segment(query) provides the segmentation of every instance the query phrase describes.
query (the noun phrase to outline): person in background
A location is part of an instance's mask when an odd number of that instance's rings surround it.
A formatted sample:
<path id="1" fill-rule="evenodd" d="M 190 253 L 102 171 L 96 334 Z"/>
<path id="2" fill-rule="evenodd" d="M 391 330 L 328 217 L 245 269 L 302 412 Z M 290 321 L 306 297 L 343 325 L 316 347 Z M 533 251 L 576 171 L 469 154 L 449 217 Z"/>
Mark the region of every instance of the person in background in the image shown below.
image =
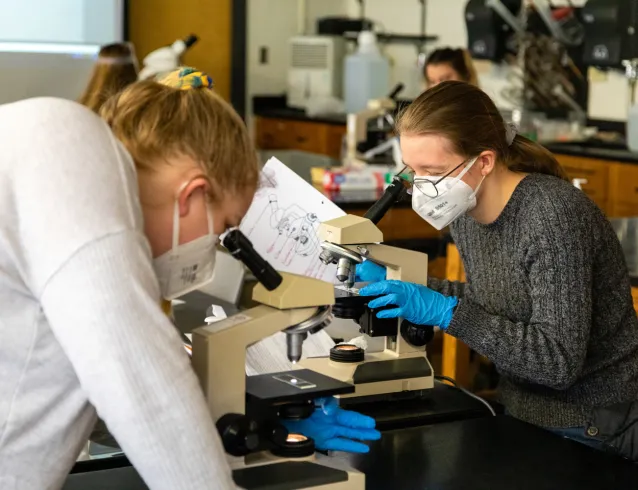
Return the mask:
<path id="1" fill-rule="evenodd" d="M 462 48 L 455 49 L 451 48 L 441 48 L 432 52 L 427 58 L 424 65 L 423 73 L 427 88 L 433 87 L 442 82 L 447 81 L 463 81 L 477 86 L 479 85 L 478 78 L 473 61 L 468 51 Z"/>
<path id="2" fill-rule="evenodd" d="M 608 220 L 594 202 L 569 182 L 563 169 L 548 150 L 522 136 L 505 121 L 490 98 L 478 88 L 468 83 L 444 82 L 420 95 L 397 121 L 404 161 L 413 171 L 412 207 L 427 223 L 440 230 L 450 225 L 451 235 L 460 252 L 467 276 L 466 284 L 430 279 L 428 287 L 399 281 L 385 281 L 385 270 L 367 261 L 358 269 L 359 280 L 377 280 L 360 291 L 360 295 L 381 297 L 370 302 L 370 307 L 395 306 L 377 314 L 381 318 L 402 317 L 418 325 L 438 326 L 493 362 L 500 373 L 500 395 L 509 415 L 599 449 L 611 449 L 629 458 L 638 459 L 638 433 L 630 428 L 638 422 L 638 321 L 633 305 L 629 276 L 621 246 Z"/>
<path id="3" fill-rule="evenodd" d="M 133 45 L 129 43 L 115 43 L 103 46 L 100 50 L 88 83 L 78 102 L 97 113 L 107 99 L 137 80 L 138 76 L 138 64 Z"/>

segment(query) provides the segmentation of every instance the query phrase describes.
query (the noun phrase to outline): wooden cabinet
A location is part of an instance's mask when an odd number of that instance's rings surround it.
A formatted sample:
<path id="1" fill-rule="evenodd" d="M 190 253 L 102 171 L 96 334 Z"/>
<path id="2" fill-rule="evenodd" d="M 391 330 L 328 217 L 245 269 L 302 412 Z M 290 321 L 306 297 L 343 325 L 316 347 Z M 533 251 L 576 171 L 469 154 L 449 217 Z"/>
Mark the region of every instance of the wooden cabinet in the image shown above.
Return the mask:
<path id="1" fill-rule="evenodd" d="M 638 165 L 615 163 L 610 165 L 609 194 L 609 206 L 608 213 L 610 217 L 627 217 L 638 216 Z"/>
<path id="2" fill-rule="evenodd" d="M 470 350 L 468 346 L 456 338 L 447 334 L 443 334 L 442 369 L 441 374 L 456 380 L 458 384 L 469 389 L 470 383 Z M 466 278 L 463 264 L 456 246 L 450 243 L 447 250 L 447 256 L 446 279 L 453 281 L 465 281 Z"/>
<path id="3" fill-rule="evenodd" d="M 570 179 L 584 179 L 588 182 L 581 184 L 583 190 L 610 218 L 617 217 L 629 217 L 638 216 L 638 164 L 625 163 L 563 155 L 557 154 L 556 158 L 566 170 Z"/>
<path id="4" fill-rule="evenodd" d="M 580 179 L 586 181 L 581 183 L 582 190 L 604 211 L 608 212 L 609 180 L 610 164 L 606 162 L 565 155 L 556 155 L 557 159 L 565 169 L 570 179 Z"/>
<path id="5" fill-rule="evenodd" d="M 284 119 L 264 118 L 258 117 L 255 122 L 256 140 L 259 149 L 276 150 L 291 149 L 326 155 L 336 159 L 340 158 L 342 139 L 345 133 L 345 126 L 313 122 Z"/>

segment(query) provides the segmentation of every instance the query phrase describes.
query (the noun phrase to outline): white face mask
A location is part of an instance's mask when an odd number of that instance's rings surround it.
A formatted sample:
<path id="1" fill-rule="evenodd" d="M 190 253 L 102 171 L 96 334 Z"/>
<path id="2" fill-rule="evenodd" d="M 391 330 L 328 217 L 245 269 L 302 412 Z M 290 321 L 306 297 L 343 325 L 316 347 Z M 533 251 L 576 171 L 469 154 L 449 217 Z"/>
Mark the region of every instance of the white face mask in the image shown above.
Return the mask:
<path id="1" fill-rule="evenodd" d="M 412 195 L 412 207 L 415 212 L 437 230 L 441 230 L 450 224 L 463 214 L 473 209 L 476 205 L 476 195 L 485 177 L 485 175 L 475 190 L 465 183 L 462 179 L 478 159 L 478 156 L 468 163 L 463 171 L 457 177 L 445 177 L 435 186 L 439 194 L 435 197 L 429 197 L 419 190 L 419 177 L 415 178 Z"/>
<path id="2" fill-rule="evenodd" d="M 207 205 L 208 233 L 203 236 L 184 244 L 179 245 L 179 207 L 178 200 L 176 200 L 174 209 L 172 247 L 169 251 L 154 259 L 153 264 L 155 272 L 158 278 L 162 295 L 166 300 L 171 300 L 197 289 L 211 281 L 215 263 L 216 245 L 219 239 L 218 235 L 214 235 L 212 213 Z"/>

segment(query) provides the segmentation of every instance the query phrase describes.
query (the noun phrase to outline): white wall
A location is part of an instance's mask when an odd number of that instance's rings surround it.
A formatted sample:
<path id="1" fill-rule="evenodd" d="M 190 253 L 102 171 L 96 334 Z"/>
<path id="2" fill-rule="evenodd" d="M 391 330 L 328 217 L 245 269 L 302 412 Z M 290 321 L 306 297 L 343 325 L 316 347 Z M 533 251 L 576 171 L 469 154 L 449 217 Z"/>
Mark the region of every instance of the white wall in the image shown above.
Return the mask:
<path id="1" fill-rule="evenodd" d="M 323 16 L 347 14 L 347 2 L 343 0 L 309 0 L 303 3 L 296 0 L 248 0 L 247 40 L 247 105 L 249 114 L 247 119 L 248 127 L 253 128 L 250 115 L 253 95 L 280 95 L 285 93 L 287 84 L 288 50 L 288 39 L 304 31 L 309 34 L 315 33 L 316 19 Z M 260 63 L 260 51 L 263 46 L 268 50 L 268 61 L 264 64 Z M 299 7 L 305 3 L 305 14 L 300 19 L 299 14 L 304 9 Z"/>
<path id="2" fill-rule="evenodd" d="M 38 96 L 51 96 L 72 99 L 78 98 L 84 89 L 100 45 L 122 40 L 123 31 L 123 0 L 23 0 L 19 2 L 12 0 L 0 0 L 0 104 Z"/>
<path id="3" fill-rule="evenodd" d="M 255 94 L 283 94 L 286 88 L 287 58 L 287 40 L 298 32 L 298 0 L 249 0 L 248 40 L 248 100 Z M 428 0 L 427 21 L 426 25 L 427 33 L 439 36 L 439 42 L 427 45 L 428 50 L 441 46 L 467 46 L 467 36 L 464 18 L 464 11 L 467 0 Z M 627 84 L 622 74 L 613 72 L 606 74 L 594 74 L 591 78 L 589 113 L 591 118 L 611 120 L 625 120 L 629 98 Z M 420 24 L 420 3 L 416 0 L 366 0 L 366 17 L 380 22 L 387 31 L 396 33 L 419 34 Z M 407 87 L 401 96 L 408 98 L 416 96 L 422 89 L 422 78 L 416 65 L 417 51 L 413 45 L 388 45 L 385 50 L 393 64 L 393 82 L 402 81 Z M 307 0 L 305 27 L 309 33 L 313 33 L 316 19 L 325 15 L 349 15 L 355 17 L 359 15 L 359 3 L 355 0 Z M 486 62 L 478 62 L 477 67 L 482 88 L 493 97 L 500 107 L 507 108 L 511 105 L 502 95 L 503 89 L 508 86 L 507 77 L 511 69 Z M 269 63 L 263 66 L 258 63 L 260 46 L 269 46 Z M 567 0 L 553 0 L 553 5 L 567 4 Z M 573 0 L 577 6 L 584 4 L 587 0 Z"/>

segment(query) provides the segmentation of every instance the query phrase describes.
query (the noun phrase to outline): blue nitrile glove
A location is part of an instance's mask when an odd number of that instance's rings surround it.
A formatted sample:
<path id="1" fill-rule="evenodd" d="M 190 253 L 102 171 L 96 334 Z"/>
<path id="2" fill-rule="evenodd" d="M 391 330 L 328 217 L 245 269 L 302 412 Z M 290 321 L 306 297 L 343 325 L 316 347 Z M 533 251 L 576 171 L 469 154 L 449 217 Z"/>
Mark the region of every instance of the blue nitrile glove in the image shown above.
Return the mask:
<path id="1" fill-rule="evenodd" d="M 373 262 L 369 260 L 365 260 L 364 262 L 356 265 L 356 282 L 377 282 L 382 281 L 386 279 L 386 268 Z"/>
<path id="2" fill-rule="evenodd" d="M 301 420 L 286 420 L 282 421 L 290 433 L 301 434 L 314 440 L 316 449 L 326 451 L 330 450 L 354 453 L 369 453 L 369 446 L 357 441 L 366 441 L 379 440 L 381 436 L 380 432 L 375 429 L 375 420 L 370 417 L 351 411 L 347 411 L 340 408 L 335 397 L 315 399 L 316 410 L 309 418 Z"/>
<path id="3" fill-rule="evenodd" d="M 396 308 L 381 311 L 376 314 L 377 318 L 403 318 L 417 325 L 430 326 L 437 326 L 445 330 L 451 322 L 454 309 L 458 303 L 457 297 L 445 296 L 432 290 L 425 286 L 396 280 L 388 280 L 371 284 L 358 291 L 360 296 L 383 296 L 370 301 L 368 305 L 372 310 L 390 305 L 396 305 Z"/>

